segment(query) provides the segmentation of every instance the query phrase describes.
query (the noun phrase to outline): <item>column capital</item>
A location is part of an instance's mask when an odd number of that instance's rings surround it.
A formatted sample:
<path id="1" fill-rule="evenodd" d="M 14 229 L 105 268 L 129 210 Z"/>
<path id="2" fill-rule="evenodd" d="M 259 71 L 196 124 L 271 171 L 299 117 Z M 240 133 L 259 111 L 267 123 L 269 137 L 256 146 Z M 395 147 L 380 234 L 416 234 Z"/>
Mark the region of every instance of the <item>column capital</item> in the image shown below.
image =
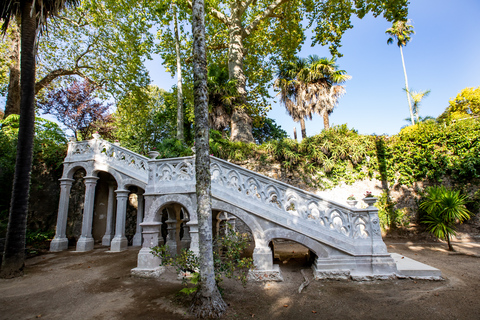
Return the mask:
<path id="1" fill-rule="evenodd" d="M 74 179 L 66 178 L 57 179 L 60 181 L 60 185 L 63 186 L 71 186 L 74 181 L 75 181 Z"/>
<path id="2" fill-rule="evenodd" d="M 83 178 L 85 181 L 85 183 L 96 183 L 96 182 L 99 178 L 100 177 L 92 176 L 86 176 Z"/>
<path id="3" fill-rule="evenodd" d="M 117 199 L 119 197 L 128 197 L 128 196 L 130 192 L 129 190 L 120 189 L 120 190 L 118 189 L 114 191 L 117 195 Z"/>

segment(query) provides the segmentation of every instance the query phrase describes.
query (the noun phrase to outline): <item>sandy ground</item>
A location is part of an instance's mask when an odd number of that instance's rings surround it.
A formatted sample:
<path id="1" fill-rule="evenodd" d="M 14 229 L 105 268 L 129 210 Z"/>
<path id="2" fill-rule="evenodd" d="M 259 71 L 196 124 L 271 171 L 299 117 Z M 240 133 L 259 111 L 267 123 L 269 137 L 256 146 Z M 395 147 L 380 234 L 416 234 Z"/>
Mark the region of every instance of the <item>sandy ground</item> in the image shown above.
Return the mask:
<path id="1" fill-rule="evenodd" d="M 278 283 L 249 283 L 245 289 L 237 282 L 229 280 L 223 282 L 225 300 L 230 307 L 223 319 L 453 319 L 480 319 L 480 243 L 471 242 L 455 243 L 455 247 L 464 254 L 450 254 L 445 250 L 446 245 L 442 243 L 421 243 L 386 239 L 389 252 L 396 252 L 442 270 L 445 281 L 432 281 L 403 279 L 365 282 L 345 281 L 314 281 L 300 294 L 297 289 L 304 280 L 300 270 L 305 268 L 307 276 L 312 277 L 312 272 L 301 252 L 288 259 L 280 254 L 279 260 L 285 281 Z M 26 276 L 16 279 L 0 280 L 0 319 L 188 319 L 188 300 L 184 297 L 179 297 L 175 294 L 182 288 L 173 271 L 168 271 L 157 280 L 130 277 L 130 270 L 135 267 L 138 248 L 131 248 L 121 253 L 108 253 L 105 248 L 96 248 L 92 253 L 65 252 L 44 254 L 27 260 Z M 283 253 L 296 250 L 295 246 L 286 246 Z"/>

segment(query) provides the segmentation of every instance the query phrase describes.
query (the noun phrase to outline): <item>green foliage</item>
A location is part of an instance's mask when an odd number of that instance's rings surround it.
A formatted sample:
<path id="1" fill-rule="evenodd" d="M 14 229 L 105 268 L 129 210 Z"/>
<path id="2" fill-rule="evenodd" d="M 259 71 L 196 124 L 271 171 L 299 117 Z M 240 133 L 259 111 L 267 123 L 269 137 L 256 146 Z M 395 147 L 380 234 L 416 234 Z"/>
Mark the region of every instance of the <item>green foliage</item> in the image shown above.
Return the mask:
<path id="1" fill-rule="evenodd" d="M 444 238 L 448 243 L 449 249 L 453 250 L 450 241 L 451 237 L 456 234 L 455 225 L 469 219 L 471 214 L 466 207 L 467 200 L 466 196 L 460 194 L 460 192 L 452 189 L 448 189 L 444 186 L 433 186 L 426 189 L 427 194 L 424 201 L 420 204 L 420 208 L 426 212 L 426 216 L 422 222 L 427 225 L 427 231 L 428 231 L 438 238 Z"/>
<path id="2" fill-rule="evenodd" d="M 19 115 L 9 115 L 6 119 L 0 120 L 0 194 L 3 194 L 0 198 L 0 237 L 2 237 L 6 231 L 6 227 L 8 220 L 8 211 L 9 207 L 15 167 L 19 121 Z M 63 132 L 59 126 L 55 123 L 41 118 L 36 118 L 35 127 L 33 166 L 41 166 L 47 170 L 58 170 L 62 164 L 66 154 L 66 147 L 67 141 Z"/>
<path id="3" fill-rule="evenodd" d="M 168 93 L 161 89 L 155 86 L 150 86 L 135 95 L 126 95 L 123 99 L 118 102 L 116 111 L 114 114 L 114 124 L 116 128 L 114 135 L 120 141 L 122 145 L 133 151 L 144 154 L 153 148 L 161 141 L 165 139 L 174 137 L 176 130 L 176 106 L 172 102 L 174 98 L 172 93 Z"/>
<path id="4" fill-rule="evenodd" d="M 26 237 L 26 245 L 29 246 L 38 246 L 38 245 L 43 243 L 46 241 L 51 240 L 54 236 L 54 231 L 49 231 L 45 232 L 38 230 L 35 231 L 27 230 Z"/>
<path id="5" fill-rule="evenodd" d="M 231 225 L 227 223 L 224 235 L 216 238 L 214 242 L 214 262 L 217 285 L 222 281 L 222 276 L 229 278 L 235 277 L 238 280 L 245 286 L 247 282 L 248 271 L 253 267 L 253 258 L 242 257 L 243 252 L 248 245 L 249 239 L 247 234 L 242 234 L 234 231 Z"/>
<path id="6" fill-rule="evenodd" d="M 286 139 L 288 136 L 285 130 L 282 129 L 280 125 L 276 124 L 275 120 L 266 117 L 260 127 L 254 127 L 252 133 L 255 140 L 257 144 L 262 144 L 271 140 L 279 140 Z"/>
<path id="7" fill-rule="evenodd" d="M 215 279 L 218 286 L 224 277 L 237 279 L 245 286 L 247 282 L 248 271 L 253 267 L 253 262 L 252 258 L 242 257 L 243 252 L 248 245 L 248 236 L 234 231 L 231 225 L 227 224 L 224 236 L 214 239 L 214 257 Z M 187 249 L 182 249 L 180 254 L 171 256 L 167 245 L 157 246 L 152 248 L 152 254 L 161 258 L 163 266 L 172 266 L 176 268 L 177 273 L 181 274 L 185 284 L 188 276 L 191 275 L 190 282 L 196 286 L 192 288 L 184 288 L 179 292 L 189 294 L 196 292 L 200 278 L 198 273 L 199 263 L 198 257 L 191 251 Z"/>
<path id="8" fill-rule="evenodd" d="M 374 178 L 394 184 L 411 186 L 418 181 L 426 181 L 439 182 L 448 177 L 456 184 L 474 182 L 480 178 L 480 139 L 480 120 L 470 119 L 445 126 L 432 121 L 423 122 L 403 129 L 397 135 L 377 137 L 359 134 L 345 125 L 336 126 L 315 136 L 304 139 L 299 143 L 291 139 L 271 140 L 259 145 L 234 142 L 222 138 L 220 133 L 212 131 L 210 144 L 211 152 L 214 156 L 227 160 L 240 162 L 255 158 L 263 163 L 281 163 L 283 170 L 299 173 L 309 185 L 322 189 L 332 188 L 342 182 L 348 184 L 367 178 Z"/>
<path id="9" fill-rule="evenodd" d="M 476 88 L 471 87 L 463 89 L 455 98 L 449 101 L 449 105 L 446 109 L 443 114 L 439 116 L 438 121 L 445 121 L 449 122 L 453 120 L 458 119 L 469 118 L 473 116 L 480 116 L 480 86 Z"/>
<path id="10" fill-rule="evenodd" d="M 395 209 L 396 202 L 391 199 L 387 191 L 383 191 L 379 197 L 375 205 L 379 210 L 378 214 L 380 221 L 380 225 L 383 231 L 391 230 L 396 228 L 409 226 L 410 220 L 405 208 L 401 209 Z"/>
<path id="11" fill-rule="evenodd" d="M 156 144 L 154 148 L 155 151 L 159 152 L 159 158 L 170 158 L 190 156 L 193 155 L 192 149 L 184 143 L 174 138 L 167 138 Z"/>

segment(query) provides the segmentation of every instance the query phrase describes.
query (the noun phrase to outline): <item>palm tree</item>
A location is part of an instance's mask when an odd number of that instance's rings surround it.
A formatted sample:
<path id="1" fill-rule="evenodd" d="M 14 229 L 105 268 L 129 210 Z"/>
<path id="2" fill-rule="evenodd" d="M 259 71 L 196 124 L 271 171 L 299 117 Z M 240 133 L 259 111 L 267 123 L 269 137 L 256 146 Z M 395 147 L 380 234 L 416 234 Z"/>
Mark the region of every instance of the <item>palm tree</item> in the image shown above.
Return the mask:
<path id="1" fill-rule="evenodd" d="M 325 131 L 329 129 L 329 117 L 338 103 L 338 99 L 345 93 L 345 88 L 339 84 L 341 84 L 352 77 L 347 75 L 345 70 L 338 70 L 335 58 L 328 59 L 326 58 L 319 58 L 316 54 L 308 57 L 309 65 L 309 70 L 307 70 L 298 77 L 303 82 L 307 84 L 308 90 L 306 97 L 312 106 L 312 112 L 317 113 L 323 117 Z"/>
<path id="2" fill-rule="evenodd" d="M 467 203 L 466 196 L 460 195 L 460 191 L 451 190 L 443 186 L 433 186 L 426 189 L 427 193 L 424 201 L 420 204 L 420 208 L 428 214 L 422 222 L 427 225 L 427 231 L 428 231 L 438 238 L 442 238 L 446 240 L 448 244 L 449 251 L 455 251 L 451 243 L 451 237 L 456 234 L 455 225 L 457 221 L 461 223 L 470 218 L 470 213 L 465 204 Z"/>
<path id="3" fill-rule="evenodd" d="M 407 97 L 411 119 L 412 124 L 415 124 L 413 111 L 410 99 L 410 95 L 408 93 L 408 80 L 405 65 L 402 47 L 406 46 L 406 45 L 411 39 L 410 35 L 414 33 L 412 25 L 408 24 L 408 21 L 397 21 L 393 23 L 391 28 L 387 29 L 385 33 L 389 34 L 390 36 L 387 41 L 387 45 L 393 43 L 395 39 L 400 50 L 405 80 L 405 88 L 407 92 Z"/>
<path id="4" fill-rule="evenodd" d="M 412 105 L 413 113 L 417 121 L 417 123 L 420 122 L 419 110 L 420 104 L 424 97 L 428 96 L 431 91 L 429 90 L 417 92 L 416 91 L 412 91 L 405 89 L 412 99 L 413 101 L 413 107 Z"/>
<path id="5" fill-rule="evenodd" d="M 306 137 L 305 125 L 304 118 L 312 118 L 313 113 L 318 113 L 323 117 L 325 129 L 329 129 L 329 116 L 338 102 L 338 98 L 346 91 L 340 84 L 351 78 L 344 70 L 337 70 L 338 66 L 335 63 L 335 58 L 330 59 L 326 58 L 320 58 L 316 55 L 312 55 L 305 59 L 298 58 L 280 67 L 277 73 L 277 79 L 274 85 L 280 90 L 279 94 L 281 103 L 285 105 L 287 111 L 294 121 L 300 122 L 302 130 L 302 138 Z"/>
<path id="6" fill-rule="evenodd" d="M 208 77 L 207 81 L 208 93 L 209 115 L 209 125 L 211 129 L 217 130 L 222 133 L 222 137 L 226 138 L 226 129 L 230 127 L 232 114 L 233 114 L 234 104 L 238 99 L 238 94 L 236 86 L 236 81 L 229 79 L 228 68 L 222 65 L 212 64 L 208 68 Z"/>
<path id="7" fill-rule="evenodd" d="M 56 15 L 64 6 L 77 4 L 78 0 L 27 0 L 23 1 L 13 0 L 3 0 L 0 4 L 0 19 L 3 20 L 2 32 L 5 33 L 11 20 L 16 17 L 21 17 L 21 61 L 20 65 L 21 75 L 21 88 L 20 119 L 15 171 L 7 234 L 0 276 L 5 277 L 15 277 L 23 274 L 25 251 L 26 221 L 27 217 L 30 176 L 32 163 L 35 110 L 35 45 L 38 33 L 46 24 L 47 18 Z"/>
<path id="8" fill-rule="evenodd" d="M 300 98 L 304 91 L 302 88 L 303 85 L 297 78 L 298 73 L 307 67 L 307 60 L 295 57 L 293 61 L 290 61 L 280 66 L 277 72 L 277 79 L 274 84 L 276 88 L 280 89 L 278 95 L 280 95 L 280 102 L 285 105 L 288 114 L 292 117 L 295 122 L 300 122 L 301 127 L 302 139 L 306 137 L 305 118 L 310 114 L 305 101 Z"/>

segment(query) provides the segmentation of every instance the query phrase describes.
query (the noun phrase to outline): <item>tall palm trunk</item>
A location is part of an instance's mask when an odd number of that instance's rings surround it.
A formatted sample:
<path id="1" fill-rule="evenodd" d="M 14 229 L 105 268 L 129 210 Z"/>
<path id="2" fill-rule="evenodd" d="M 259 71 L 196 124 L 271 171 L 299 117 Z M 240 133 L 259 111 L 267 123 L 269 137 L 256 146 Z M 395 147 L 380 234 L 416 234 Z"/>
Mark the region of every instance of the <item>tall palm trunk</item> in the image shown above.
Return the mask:
<path id="1" fill-rule="evenodd" d="M 5 108 L 5 118 L 12 114 L 20 114 L 20 98 L 21 100 L 20 91 L 20 34 L 19 25 L 20 19 L 17 19 L 17 25 L 12 28 L 12 42 L 10 50 L 10 60 L 12 61 L 9 72 L 9 83 L 6 103 Z"/>
<path id="2" fill-rule="evenodd" d="M 195 296 L 191 311 L 197 318 L 218 318 L 226 311 L 226 305 L 221 296 L 216 285 L 214 269 L 212 237 L 211 185 L 209 146 L 208 105 L 207 76 L 205 42 L 204 5 L 204 0 L 194 0 L 192 7 L 192 31 L 194 39 L 193 45 L 194 93 L 195 119 L 195 134 L 196 156 L 195 160 L 197 211 L 199 234 L 199 247 L 200 253 L 199 258 L 200 286 Z"/>
<path id="3" fill-rule="evenodd" d="M 36 15 L 35 8 L 32 9 L 32 1 L 26 1 L 26 3 L 22 2 L 21 9 L 21 90 L 22 94 L 21 97 L 20 118 L 17 149 L 15 172 L 13 184 L 13 188 L 10 208 L 6 242 L 1 271 L 1 276 L 9 278 L 18 276 L 23 274 L 24 261 L 25 255 L 25 243 L 30 177 L 32 163 L 35 113 L 34 104 L 35 95 L 34 91 L 35 83 L 35 51 L 36 29 Z"/>
<path id="4" fill-rule="evenodd" d="M 403 53 L 402 46 L 399 46 L 401 54 L 403 68 L 405 80 L 405 86 L 407 98 L 408 102 L 412 125 L 416 124 L 415 123 L 413 111 L 411 103 L 408 85 L 408 81 L 407 76 Z"/>
<path id="5" fill-rule="evenodd" d="M 301 129 L 302 139 L 303 139 L 307 138 L 306 129 L 305 123 L 305 119 L 303 118 L 301 118 L 300 121 Z"/>
<path id="6" fill-rule="evenodd" d="M 177 139 L 183 142 L 184 140 L 184 122 L 183 101 L 182 73 L 181 67 L 180 48 L 178 27 L 177 14 L 177 7 L 175 3 L 173 3 L 174 19 L 175 46 L 176 50 L 177 77 Z"/>
<path id="7" fill-rule="evenodd" d="M 324 125 L 324 129 L 327 130 L 330 128 L 329 123 L 329 113 L 327 111 L 323 111 L 322 114 L 323 121 Z"/>

